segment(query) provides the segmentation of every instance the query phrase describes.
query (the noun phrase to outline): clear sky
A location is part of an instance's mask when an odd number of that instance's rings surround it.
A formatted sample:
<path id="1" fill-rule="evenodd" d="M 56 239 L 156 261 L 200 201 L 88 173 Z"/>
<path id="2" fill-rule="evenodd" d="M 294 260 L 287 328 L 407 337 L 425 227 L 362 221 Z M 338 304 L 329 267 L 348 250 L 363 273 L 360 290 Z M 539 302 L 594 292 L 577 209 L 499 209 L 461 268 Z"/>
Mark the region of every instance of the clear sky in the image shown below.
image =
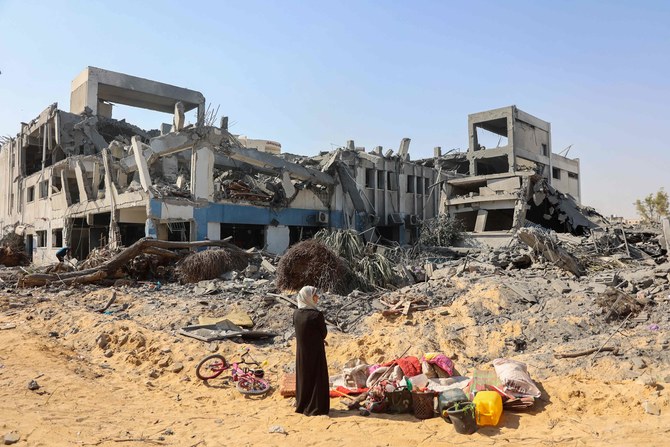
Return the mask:
<path id="1" fill-rule="evenodd" d="M 215 2 L 87 1 L 0 1 L 0 135 L 16 135 L 21 121 L 29 121 L 53 101 L 68 110 L 71 80 L 86 66 L 96 66 L 199 90 L 230 119 L 232 132 L 279 141 L 287 153 L 314 154 L 354 138 L 357 146 L 397 148 L 402 137 L 412 137 L 410 153 L 413 158 L 431 157 L 433 146 L 467 149 L 467 114 L 512 104 L 551 123 L 554 153 L 572 144 L 569 157 L 580 157 L 583 202 L 605 213 L 635 217 L 632 201 L 662 187 L 670 190 L 670 119 L 670 1 L 414 1 L 219 1 Z M 170 116 L 118 106 L 114 114 L 146 128 L 157 128 L 161 122 L 171 122 Z"/>

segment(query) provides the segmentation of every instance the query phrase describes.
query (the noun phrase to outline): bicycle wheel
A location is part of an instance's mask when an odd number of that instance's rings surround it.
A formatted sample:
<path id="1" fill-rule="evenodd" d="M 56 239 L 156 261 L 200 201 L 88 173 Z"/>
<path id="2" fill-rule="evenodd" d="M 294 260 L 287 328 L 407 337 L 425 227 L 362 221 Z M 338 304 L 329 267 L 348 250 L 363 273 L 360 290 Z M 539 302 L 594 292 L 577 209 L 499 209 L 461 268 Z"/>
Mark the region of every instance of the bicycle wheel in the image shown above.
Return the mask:
<path id="1" fill-rule="evenodd" d="M 263 395 L 267 393 L 270 389 L 270 385 L 266 380 L 250 377 L 240 377 L 237 382 L 236 386 L 238 391 L 242 394 L 247 395 Z"/>
<path id="2" fill-rule="evenodd" d="M 204 380 L 212 379 L 218 377 L 224 370 L 228 368 L 228 364 L 223 356 L 219 354 L 214 354 L 206 357 L 200 361 L 196 368 L 196 374 L 199 379 Z"/>

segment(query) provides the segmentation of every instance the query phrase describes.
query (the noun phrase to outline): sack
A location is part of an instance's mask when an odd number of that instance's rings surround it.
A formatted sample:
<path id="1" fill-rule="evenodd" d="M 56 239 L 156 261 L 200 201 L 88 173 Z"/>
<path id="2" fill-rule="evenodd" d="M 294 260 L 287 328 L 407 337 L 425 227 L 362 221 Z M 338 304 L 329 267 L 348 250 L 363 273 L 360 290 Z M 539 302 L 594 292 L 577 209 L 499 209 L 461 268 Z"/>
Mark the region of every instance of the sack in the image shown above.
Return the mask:
<path id="1" fill-rule="evenodd" d="M 524 363 L 509 359 L 501 358 L 493 361 L 495 371 L 504 388 L 504 391 L 511 393 L 517 396 L 531 396 L 537 398 L 541 397 L 541 392 L 534 383 L 531 378 Z"/>
<path id="2" fill-rule="evenodd" d="M 360 388 L 365 387 L 368 376 L 369 365 L 359 359 L 355 359 L 347 361 L 343 368 L 343 372 L 345 381 L 345 385 Z"/>
<path id="3" fill-rule="evenodd" d="M 447 378 L 453 376 L 455 372 L 454 365 L 453 361 L 449 358 L 443 354 L 437 353 L 426 353 L 423 358 L 423 360 L 432 366 L 434 371 L 439 378 Z"/>
<path id="4" fill-rule="evenodd" d="M 422 373 L 428 377 L 429 379 L 438 377 L 433 365 L 432 365 L 425 360 L 421 362 L 422 369 Z"/>

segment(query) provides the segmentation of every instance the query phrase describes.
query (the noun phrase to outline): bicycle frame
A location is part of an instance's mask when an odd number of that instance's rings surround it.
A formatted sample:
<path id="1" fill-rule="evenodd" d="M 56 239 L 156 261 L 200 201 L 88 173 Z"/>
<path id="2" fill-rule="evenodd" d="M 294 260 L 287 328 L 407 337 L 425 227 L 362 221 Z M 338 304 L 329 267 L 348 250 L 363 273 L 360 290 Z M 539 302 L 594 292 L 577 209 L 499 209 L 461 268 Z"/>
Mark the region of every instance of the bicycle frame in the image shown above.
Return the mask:
<path id="1" fill-rule="evenodd" d="M 196 370 L 199 379 L 206 380 L 215 378 L 225 371 L 230 369 L 230 375 L 227 379 L 233 382 L 240 393 L 247 395 L 254 395 L 258 396 L 263 395 L 270 389 L 270 385 L 268 381 L 264 379 L 264 372 L 262 368 L 265 363 L 261 364 L 250 356 L 248 347 L 241 355 L 239 360 L 231 363 L 226 362 L 224 357 L 219 354 L 214 354 L 202 359 Z M 206 362 L 211 359 L 220 361 L 209 366 Z M 214 372 L 211 374 L 206 372 L 202 374 L 201 367 L 207 365 L 206 371 Z"/>

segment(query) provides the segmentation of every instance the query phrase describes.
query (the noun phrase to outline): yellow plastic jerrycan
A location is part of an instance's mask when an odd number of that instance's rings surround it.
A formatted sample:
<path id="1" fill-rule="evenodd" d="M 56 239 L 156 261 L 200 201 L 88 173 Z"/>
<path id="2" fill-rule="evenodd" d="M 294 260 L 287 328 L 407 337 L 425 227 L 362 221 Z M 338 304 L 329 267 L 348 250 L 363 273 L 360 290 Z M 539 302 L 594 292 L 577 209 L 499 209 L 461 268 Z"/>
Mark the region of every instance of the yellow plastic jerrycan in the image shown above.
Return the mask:
<path id="1" fill-rule="evenodd" d="M 476 422 L 478 426 L 497 426 L 503 411 L 502 400 L 501 396 L 496 391 L 478 391 L 472 402 L 476 405 Z"/>

